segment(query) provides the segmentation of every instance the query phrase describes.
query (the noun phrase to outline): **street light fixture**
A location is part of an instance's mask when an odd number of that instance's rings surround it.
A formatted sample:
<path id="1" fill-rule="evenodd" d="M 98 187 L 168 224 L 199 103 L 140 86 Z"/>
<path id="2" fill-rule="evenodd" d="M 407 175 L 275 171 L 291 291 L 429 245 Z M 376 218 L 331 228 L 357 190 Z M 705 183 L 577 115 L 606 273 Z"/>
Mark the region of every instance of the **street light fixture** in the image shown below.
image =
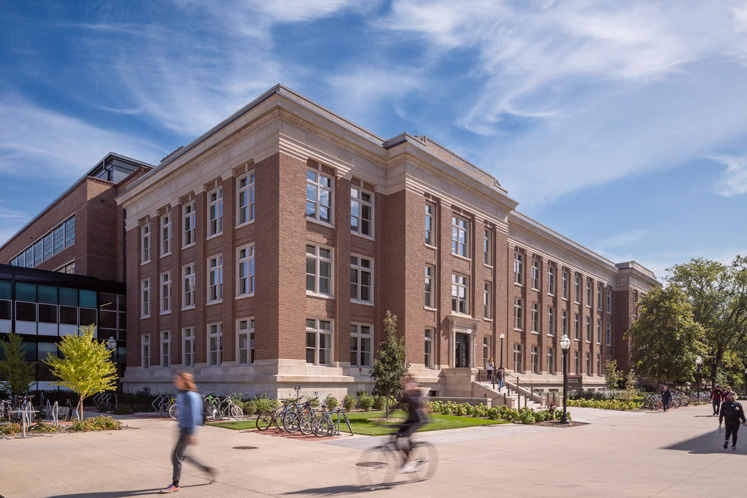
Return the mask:
<path id="1" fill-rule="evenodd" d="M 562 417 L 559 423 L 564 424 L 568 424 L 569 422 L 567 416 L 567 361 L 568 351 L 571 345 L 571 341 L 565 333 L 561 338 L 559 342 L 561 349 L 563 353 L 563 412 Z"/>
<path id="2" fill-rule="evenodd" d="M 695 360 L 697 368 L 697 394 L 698 394 L 696 402 L 700 403 L 700 394 L 701 372 L 701 366 L 703 362 L 702 358 L 698 355 Z"/>
<path id="3" fill-rule="evenodd" d="M 115 349 L 117 345 L 115 338 L 113 336 L 109 338 L 107 342 L 107 349 L 111 351 Z"/>

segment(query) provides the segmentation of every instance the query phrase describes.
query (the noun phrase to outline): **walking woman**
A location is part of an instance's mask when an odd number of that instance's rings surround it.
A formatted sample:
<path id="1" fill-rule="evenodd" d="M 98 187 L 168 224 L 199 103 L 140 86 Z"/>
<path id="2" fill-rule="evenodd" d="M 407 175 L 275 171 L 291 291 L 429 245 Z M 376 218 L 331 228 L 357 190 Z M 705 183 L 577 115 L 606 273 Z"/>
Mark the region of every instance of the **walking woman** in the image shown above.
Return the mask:
<path id="1" fill-rule="evenodd" d="M 188 460 L 208 474 L 211 484 L 215 477 L 215 470 L 199 462 L 192 457 L 184 454 L 188 445 L 196 445 L 196 438 L 195 434 L 197 426 L 202 425 L 202 409 L 203 401 L 197 390 L 192 373 L 186 372 L 180 372 L 174 376 L 174 384 L 178 391 L 177 402 L 179 416 L 178 423 L 178 439 L 172 454 L 173 473 L 172 478 L 172 484 L 160 492 L 161 494 L 172 493 L 180 490 L 180 479 L 183 461 Z"/>
<path id="2" fill-rule="evenodd" d="M 494 361 L 492 357 L 490 357 L 486 364 L 487 377 L 487 381 L 491 383 L 494 367 Z"/>
<path id="3" fill-rule="evenodd" d="M 503 367 L 499 367 L 496 374 L 499 386 L 499 392 L 501 392 L 503 387 L 505 386 L 505 371 Z"/>
<path id="4" fill-rule="evenodd" d="M 736 401 L 736 393 L 730 392 L 729 396 L 722 404 L 719 416 L 719 426 L 725 421 L 725 439 L 723 448 L 727 449 L 730 436 L 732 437 L 732 450 L 736 451 L 737 434 L 741 420 L 742 425 L 747 425 L 742 404 Z"/>

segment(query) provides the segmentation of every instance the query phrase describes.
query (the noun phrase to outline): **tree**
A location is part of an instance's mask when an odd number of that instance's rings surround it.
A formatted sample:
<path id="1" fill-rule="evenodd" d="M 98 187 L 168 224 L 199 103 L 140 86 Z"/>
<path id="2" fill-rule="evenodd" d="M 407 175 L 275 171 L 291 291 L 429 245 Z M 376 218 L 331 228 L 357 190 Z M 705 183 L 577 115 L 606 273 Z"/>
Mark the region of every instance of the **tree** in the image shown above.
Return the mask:
<path id="1" fill-rule="evenodd" d="M 34 368 L 35 362 L 30 364 L 25 361 L 26 352 L 22 347 L 22 340 L 20 335 L 10 332 L 6 338 L 0 339 L 0 347 L 3 352 L 4 359 L 0 361 L 0 378 L 5 380 L 0 383 L 4 389 L 8 391 L 13 395 L 19 395 L 30 389 L 34 381 Z"/>
<path id="2" fill-rule="evenodd" d="M 611 391 L 617 388 L 618 384 L 623 378 L 622 371 L 618 370 L 617 365 L 617 360 L 613 360 L 605 364 L 605 381 L 607 386 Z"/>
<path id="3" fill-rule="evenodd" d="M 89 396 L 115 388 L 117 378 L 116 371 L 116 366 L 111 360 L 112 351 L 108 350 L 105 342 L 94 339 L 95 326 L 80 327 L 75 335 L 64 336 L 58 345 L 62 358 L 51 355 L 43 362 L 49 365 L 54 375 L 60 379 L 54 384 L 68 388 L 80 396 L 77 408 L 81 421 L 83 417 L 83 402 Z"/>
<path id="4" fill-rule="evenodd" d="M 411 365 L 406 360 L 406 348 L 404 338 L 396 338 L 396 327 L 397 317 L 387 310 L 384 322 L 384 326 L 387 337 L 386 341 L 380 344 L 379 357 L 375 359 L 371 375 L 375 383 L 375 389 L 378 394 L 386 396 L 386 416 L 387 420 L 390 414 L 389 397 L 400 393 L 402 389 L 404 380 Z"/>
<path id="5" fill-rule="evenodd" d="M 692 308 L 685 294 L 676 285 L 665 288 L 655 287 L 640 302 L 640 316 L 625 335 L 631 341 L 632 351 L 632 362 L 637 373 L 644 377 L 649 377 L 659 381 L 674 381 L 692 378 L 696 366 L 695 359 L 702 351 L 703 328 L 694 320 Z"/>
<path id="6" fill-rule="evenodd" d="M 747 327 L 747 258 L 737 256 L 730 266 L 714 261 L 698 258 L 684 264 L 675 266 L 669 270 L 672 274 L 669 283 L 682 289 L 687 296 L 692 306 L 694 319 L 704 328 L 704 337 L 705 355 L 710 364 L 710 379 L 715 382 L 725 359 L 733 353 L 737 353 L 744 358 Z"/>

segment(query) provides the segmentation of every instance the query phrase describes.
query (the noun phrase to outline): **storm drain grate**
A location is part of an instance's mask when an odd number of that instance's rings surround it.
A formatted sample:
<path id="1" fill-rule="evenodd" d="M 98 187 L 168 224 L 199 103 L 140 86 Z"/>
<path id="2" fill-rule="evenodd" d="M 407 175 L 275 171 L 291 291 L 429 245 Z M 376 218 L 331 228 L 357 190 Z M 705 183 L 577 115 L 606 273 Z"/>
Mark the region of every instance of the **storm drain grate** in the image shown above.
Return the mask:
<path id="1" fill-rule="evenodd" d="M 374 469 L 383 468 L 387 466 L 387 463 L 383 462 L 360 462 L 356 464 L 356 465 L 360 467 L 366 467 L 364 468 Z"/>
<path id="2" fill-rule="evenodd" d="M 242 450 L 250 450 L 257 449 L 257 447 L 253 446 L 235 446 L 237 447 L 233 447 L 233 449 Z"/>

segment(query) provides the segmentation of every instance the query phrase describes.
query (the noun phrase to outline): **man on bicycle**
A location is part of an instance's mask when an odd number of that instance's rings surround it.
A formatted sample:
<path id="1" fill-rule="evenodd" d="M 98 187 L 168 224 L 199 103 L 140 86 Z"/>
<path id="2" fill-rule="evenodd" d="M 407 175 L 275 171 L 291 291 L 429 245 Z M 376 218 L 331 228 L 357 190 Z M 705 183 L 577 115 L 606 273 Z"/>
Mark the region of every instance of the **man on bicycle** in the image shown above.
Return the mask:
<path id="1" fill-rule="evenodd" d="M 417 383 L 412 377 L 408 375 L 405 380 L 405 390 L 402 395 L 400 402 L 407 403 L 408 409 L 408 418 L 400 427 L 396 435 L 399 441 L 403 441 L 399 445 L 404 457 L 401 473 L 410 473 L 418 471 L 416 462 L 409 461 L 409 457 L 412 449 L 410 438 L 413 433 L 428 423 L 428 419 L 425 413 L 423 405 L 423 399 Z"/>

